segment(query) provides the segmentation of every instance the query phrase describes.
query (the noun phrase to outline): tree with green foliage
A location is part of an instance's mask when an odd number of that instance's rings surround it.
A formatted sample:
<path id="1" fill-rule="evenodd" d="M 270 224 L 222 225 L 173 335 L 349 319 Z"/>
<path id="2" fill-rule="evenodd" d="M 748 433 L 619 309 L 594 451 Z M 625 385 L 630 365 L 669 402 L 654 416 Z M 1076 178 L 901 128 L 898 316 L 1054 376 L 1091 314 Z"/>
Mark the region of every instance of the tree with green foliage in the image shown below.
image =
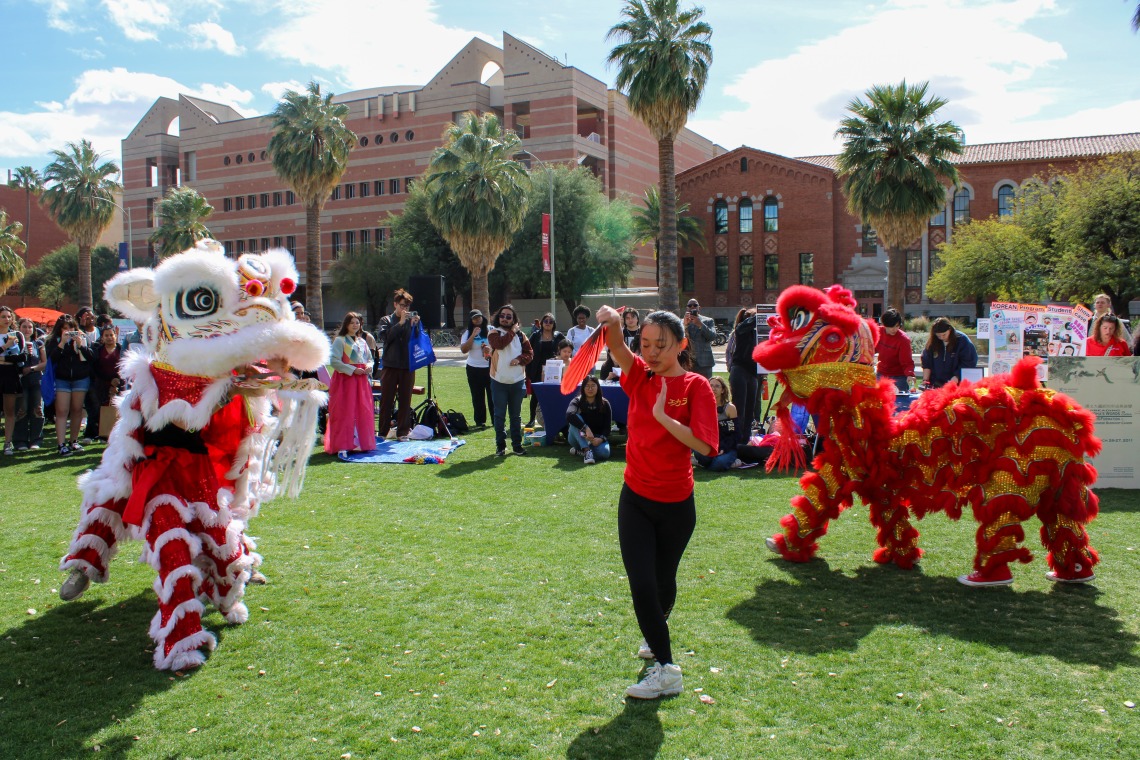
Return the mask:
<path id="1" fill-rule="evenodd" d="M 32 167 L 27 165 L 18 167 L 14 170 L 13 177 L 9 184 L 12 188 L 21 188 L 25 190 L 26 208 L 24 235 L 25 251 L 30 250 L 31 220 L 31 206 L 33 196 L 38 200 L 44 188 L 44 182 L 42 174 Z"/>
<path id="2" fill-rule="evenodd" d="M 19 237 L 24 226 L 18 222 L 9 220 L 7 213 L 4 209 L 0 209 L 0 295 L 23 277 L 25 272 L 25 266 L 22 255 L 26 250 L 26 243 Z"/>
<path id="3" fill-rule="evenodd" d="M 400 262 L 406 271 L 405 278 L 398 285 L 406 286 L 409 274 L 442 275 L 445 279 L 445 311 L 449 316 L 454 313 L 457 302 L 462 298 L 467 311 L 473 303 L 471 296 L 471 275 L 432 222 L 428 212 L 429 199 L 425 178 L 415 182 L 407 197 L 401 215 L 389 215 L 390 233 L 386 249 L 394 261 Z"/>
<path id="4" fill-rule="evenodd" d="M 550 297 L 550 277 L 542 271 L 541 246 L 541 219 L 549 208 L 550 176 L 554 182 L 554 241 L 557 297 L 571 310 L 580 303 L 582 294 L 610 286 L 614 281 L 624 281 L 632 268 L 632 222 L 628 203 L 616 200 L 611 208 L 599 181 L 588 168 L 558 165 L 534 174 L 528 196 L 528 212 L 510 247 L 502 256 L 491 281 L 491 289 L 505 297 Z"/>
<path id="5" fill-rule="evenodd" d="M 959 186 L 959 173 L 949 158 L 962 154 L 961 129 L 951 121 L 935 122 L 937 112 L 949 101 L 935 96 L 927 98 L 928 83 L 908 86 L 905 80 L 897 85 L 876 85 L 865 94 L 866 100 L 857 97 L 846 106 L 851 114 L 842 120 L 836 134 L 843 139 L 844 147 L 836 161 L 849 212 L 875 229 L 889 255 L 887 305 L 904 313 L 905 306 L 906 247 L 919 238 L 926 228 L 930 217 L 946 206 L 945 182 Z"/>
<path id="6" fill-rule="evenodd" d="M 324 325 L 320 236 L 320 213 L 348 166 L 349 155 L 356 142 L 356 135 L 345 124 L 349 111 L 348 105 L 332 102 L 333 93 L 323 94 L 317 82 L 310 82 L 304 94 L 288 89 L 270 116 L 272 130 L 268 150 L 275 174 L 292 189 L 305 207 L 306 231 L 305 302 L 313 322 L 320 327 Z"/>
<path id="7" fill-rule="evenodd" d="M 645 207 L 634 207 L 633 212 L 633 231 L 636 245 L 654 244 L 654 257 L 659 277 L 661 225 L 660 193 L 657 187 L 653 186 L 646 190 L 644 197 Z M 683 203 L 676 207 L 677 223 L 676 227 L 678 250 L 687 249 L 691 246 L 698 246 L 707 252 L 707 243 L 704 236 L 704 229 L 699 219 L 689 214 L 689 203 Z"/>
<path id="8" fill-rule="evenodd" d="M 42 196 L 43 202 L 60 228 L 64 230 L 78 246 L 78 290 L 77 299 L 80 306 L 93 306 L 92 275 L 92 250 L 99 238 L 111 223 L 115 210 L 115 194 L 123 192 L 121 184 L 111 178 L 119 174 L 119 167 L 112 161 L 103 162 L 101 154 L 95 151 L 90 141 L 84 140 L 78 144 L 68 143 L 66 149 L 53 151 L 54 160 L 45 168 L 44 177 L 47 187 Z"/>
<path id="9" fill-rule="evenodd" d="M 148 240 L 153 245 L 158 258 L 192 249 L 198 241 L 213 237 L 204 222 L 214 213 L 214 207 L 199 193 L 192 187 L 176 187 L 170 189 L 165 196 L 155 207 L 155 217 L 159 224 Z"/>
<path id="10" fill-rule="evenodd" d="M 955 229 L 952 240 L 938 248 L 938 256 L 943 265 L 931 276 L 926 290 L 932 298 L 954 301 L 975 301 L 980 305 L 983 299 L 1035 303 L 1050 298 L 1048 279 L 1045 275 L 1049 259 L 1046 248 L 1027 230 L 1008 217 L 973 221 Z"/>
<path id="11" fill-rule="evenodd" d="M 674 141 L 696 109 L 705 88 L 712 59 L 711 28 L 702 18 L 704 10 L 698 6 L 680 12 L 677 0 L 627 0 L 620 14 L 623 20 L 610 29 L 606 38 L 620 41 L 609 53 L 607 63 L 618 65 L 617 88 L 627 94 L 630 111 L 645 124 L 658 144 L 660 195 L 659 308 L 679 311 L 678 250 Z"/>
<path id="12" fill-rule="evenodd" d="M 57 309 L 66 302 L 83 304 L 79 300 L 80 280 L 79 275 L 79 250 L 76 243 L 71 242 L 56 249 L 41 259 L 37 265 L 28 269 L 21 282 L 21 293 L 36 297 L 46 306 Z M 99 245 L 91 251 L 91 281 L 99 295 L 91 305 L 98 312 L 110 311 L 103 297 L 104 284 L 118 272 L 119 261 L 117 251 L 110 247 Z"/>
<path id="13" fill-rule="evenodd" d="M 468 112 L 456 123 L 449 124 L 444 134 L 444 143 L 433 152 L 423 183 L 426 187 L 428 216 L 471 275 L 473 306 L 489 315 L 488 275 L 522 224 L 527 210 L 527 191 L 530 184 L 524 166 L 513 158 L 521 142 L 515 132 L 504 132 L 497 116 L 493 112 L 479 116 Z"/>
<path id="14" fill-rule="evenodd" d="M 408 257 L 397 256 L 390 245 L 383 248 L 376 246 L 356 246 L 343 252 L 330 268 L 331 291 L 338 300 L 353 305 L 363 305 L 365 313 L 365 329 L 371 330 L 385 313 L 388 300 L 397 288 L 405 286 L 409 275 L 415 271 Z"/>

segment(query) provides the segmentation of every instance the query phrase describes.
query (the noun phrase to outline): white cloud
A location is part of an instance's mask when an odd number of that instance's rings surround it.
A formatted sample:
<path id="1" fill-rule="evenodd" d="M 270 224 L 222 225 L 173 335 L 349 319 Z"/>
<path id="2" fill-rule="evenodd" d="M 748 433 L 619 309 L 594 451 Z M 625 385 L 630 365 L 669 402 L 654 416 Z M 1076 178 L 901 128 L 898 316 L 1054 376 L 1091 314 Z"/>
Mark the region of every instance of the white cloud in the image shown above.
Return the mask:
<path id="1" fill-rule="evenodd" d="M 80 31 L 80 27 L 73 17 L 76 3 L 66 0 L 34 0 L 36 4 L 46 8 L 48 27 L 68 33 L 75 33 Z"/>
<path id="2" fill-rule="evenodd" d="M 157 40 L 157 30 L 169 26 L 174 22 L 174 17 L 168 5 L 160 0 L 102 0 L 113 23 L 120 28 L 126 37 L 133 41 Z"/>
<path id="3" fill-rule="evenodd" d="M 785 58 L 760 62 L 724 89 L 726 94 L 743 102 L 745 108 L 720 114 L 716 119 L 691 120 L 689 127 L 731 149 L 743 143 L 791 156 L 836 152 L 842 147 L 833 135 L 848 103 L 876 84 L 930 81 L 930 92 L 951 101 L 938 115 L 961 124 L 971 142 L 980 142 L 982 133 L 1004 141 L 1021 134 L 1021 126 L 1059 99 L 1059 93 L 1032 80 L 1066 58 L 1064 47 L 1023 30 L 1027 22 L 1055 11 L 1055 0 L 890 0 L 885 9 L 832 36 L 804 46 Z"/>
<path id="4" fill-rule="evenodd" d="M 294 61 L 320 71 L 334 72 L 341 87 L 352 89 L 388 85 L 420 85 L 426 83 L 473 37 L 481 37 L 498 46 L 501 42 L 484 34 L 445 26 L 438 21 L 434 2 L 376 3 L 344 3 L 337 0 L 295 0 L 281 4 L 279 12 L 285 19 L 280 25 L 267 31 L 258 50 L 274 57 Z"/>
<path id="5" fill-rule="evenodd" d="M 232 33 L 214 22 L 203 22 L 190 25 L 187 30 L 190 34 L 192 47 L 200 49 L 216 49 L 224 54 L 234 56 L 239 55 L 244 52 L 243 48 L 237 44 Z"/>
<path id="6" fill-rule="evenodd" d="M 280 101 L 285 92 L 289 90 L 297 92 L 304 92 L 307 85 L 295 80 L 289 80 L 281 82 L 269 82 L 262 85 L 261 91 L 267 94 L 276 101 Z"/>

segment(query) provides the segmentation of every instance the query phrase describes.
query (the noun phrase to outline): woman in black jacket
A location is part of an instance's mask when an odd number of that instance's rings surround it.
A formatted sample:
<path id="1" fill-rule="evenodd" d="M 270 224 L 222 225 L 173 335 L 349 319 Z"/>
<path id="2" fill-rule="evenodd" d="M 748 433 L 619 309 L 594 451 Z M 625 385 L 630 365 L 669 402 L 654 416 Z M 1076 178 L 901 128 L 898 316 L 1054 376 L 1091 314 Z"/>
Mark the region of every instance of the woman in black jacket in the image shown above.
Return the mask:
<path id="1" fill-rule="evenodd" d="M 65 314 L 57 320 L 46 345 L 48 356 L 52 363 L 55 380 L 55 417 L 57 441 L 60 455 L 65 456 L 84 450 L 78 440 L 80 429 L 84 419 L 84 399 L 90 386 L 94 356 L 74 318 Z M 70 418 L 70 444 L 65 438 Z"/>
<path id="2" fill-rule="evenodd" d="M 413 297 L 401 288 L 393 293 L 394 312 L 380 320 L 377 340 L 383 344 L 381 382 L 381 393 L 378 428 L 379 440 L 384 440 L 391 428 L 392 413 L 397 397 L 399 401 L 397 428 L 398 441 L 407 441 L 412 427 L 411 399 L 415 378 L 415 371 L 410 368 L 408 344 L 414 327 L 419 323 L 419 316 L 409 310 Z"/>
<path id="3" fill-rule="evenodd" d="M 751 357 L 757 343 L 756 321 L 757 317 L 755 309 L 741 309 L 737 314 L 732 337 L 732 352 L 727 357 L 732 403 L 738 413 L 737 430 L 744 443 L 750 434 L 755 416 L 759 376 L 756 362 Z"/>
<path id="4" fill-rule="evenodd" d="M 17 330 L 14 312 L 8 306 L 0 306 L 0 394 L 3 400 L 4 423 L 4 455 L 14 455 L 13 441 L 16 419 L 16 406 L 17 398 L 22 392 L 21 375 L 28 358 L 25 336 Z"/>
<path id="5" fill-rule="evenodd" d="M 531 333 L 529 340 L 533 354 L 533 359 L 526 366 L 526 377 L 529 384 L 542 382 L 542 369 L 547 360 L 557 357 L 557 345 L 566 338 L 563 333 L 557 330 L 556 320 L 553 314 L 547 313 L 541 318 L 540 327 Z M 537 397 L 531 392 L 529 420 L 526 426 L 531 428 L 535 426 L 538 407 Z"/>
<path id="6" fill-rule="evenodd" d="M 583 380 L 579 395 L 572 400 L 567 409 L 566 418 L 569 428 L 568 439 L 571 445 L 570 454 L 575 455 L 581 454 L 585 464 L 591 464 L 608 459 L 611 453 L 608 437 L 611 429 L 612 419 L 612 410 L 608 400 L 604 398 L 599 380 L 593 376 L 588 376 Z"/>

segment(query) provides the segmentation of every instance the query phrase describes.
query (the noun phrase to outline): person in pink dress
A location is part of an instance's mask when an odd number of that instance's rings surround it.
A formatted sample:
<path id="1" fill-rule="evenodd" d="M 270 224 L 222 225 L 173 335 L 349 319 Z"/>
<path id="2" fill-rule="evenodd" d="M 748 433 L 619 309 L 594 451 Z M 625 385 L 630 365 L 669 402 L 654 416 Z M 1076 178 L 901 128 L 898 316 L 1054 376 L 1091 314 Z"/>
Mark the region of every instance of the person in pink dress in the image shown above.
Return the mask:
<path id="1" fill-rule="evenodd" d="M 1113 314 L 1109 313 L 1100 316 L 1095 319 L 1090 336 L 1086 340 L 1086 355 L 1090 357 L 1103 356 L 1123 357 L 1132 355 L 1132 350 L 1125 339 L 1124 329 L 1120 319 Z"/>
<path id="2" fill-rule="evenodd" d="M 335 453 L 342 458 L 355 449 L 364 452 L 375 450 L 376 444 L 371 377 L 373 358 L 362 332 L 362 317 L 354 312 L 348 312 L 332 345 L 330 365 L 332 369 L 328 395 L 328 420 L 324 441 L 325 453 Z"/>

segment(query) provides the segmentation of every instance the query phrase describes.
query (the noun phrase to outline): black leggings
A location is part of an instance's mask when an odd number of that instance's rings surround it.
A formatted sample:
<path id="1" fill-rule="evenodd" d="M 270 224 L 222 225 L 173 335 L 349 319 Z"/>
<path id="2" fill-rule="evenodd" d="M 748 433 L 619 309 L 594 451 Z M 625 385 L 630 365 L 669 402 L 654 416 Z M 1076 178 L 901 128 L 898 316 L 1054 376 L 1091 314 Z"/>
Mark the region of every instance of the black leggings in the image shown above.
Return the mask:
<path id="1" fill-rule="evenodd" d="M 695 499 L 692 493 L 684 500 L 670 503 L 654 501 L 637 495 L 627 485 L 623 485 L 618 506 L 619 543 L 639 626 L 657 661 L 663 664 L 673 663 L 669 630 L 667 621 L 675 602 L 677 591 L 676 575 L 679 564 L 696 524 Z"/>

